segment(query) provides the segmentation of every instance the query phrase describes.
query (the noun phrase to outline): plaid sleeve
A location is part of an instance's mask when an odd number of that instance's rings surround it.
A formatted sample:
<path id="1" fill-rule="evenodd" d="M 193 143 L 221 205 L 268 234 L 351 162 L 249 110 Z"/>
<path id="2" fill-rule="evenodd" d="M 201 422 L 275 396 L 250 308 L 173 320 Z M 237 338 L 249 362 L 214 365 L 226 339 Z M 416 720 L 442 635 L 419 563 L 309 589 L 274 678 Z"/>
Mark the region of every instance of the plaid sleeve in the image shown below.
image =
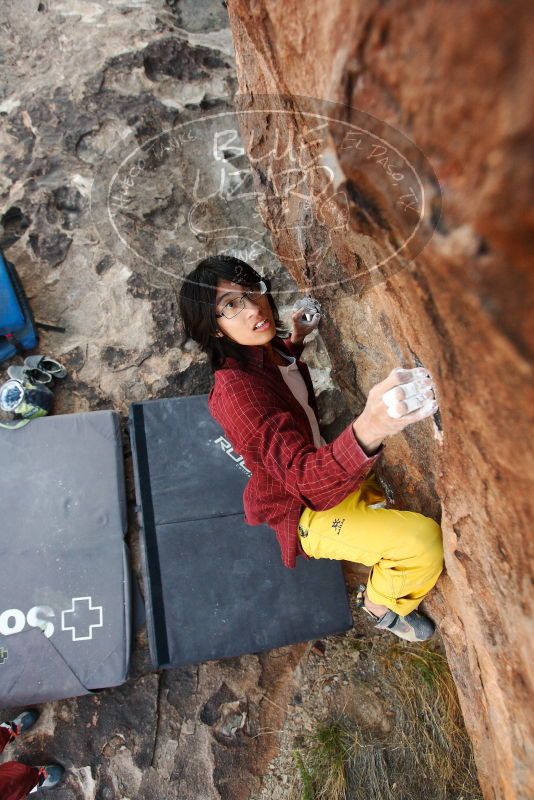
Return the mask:
<path id="1" fill-rule="evenodd" d="M 331 443 L 318 448 L 307 442 L 297 427 L 291 412 L 277 404 L 277 398 L 267 393 L 258 394 L 258 388 L 244 378 L 226 380 L 212 399 L 211 410 L 238 452 L 244 455 L 246 460 L 259 461 L 267 472 L 283 484 L 287 491 L 312 510 L 323 510 L 333 507 L 362 482 L 382 452 L 383 446 L 373 457 L 368 457 L 359 444 L 352 429 L 352 423 Z"/>
<path id="2" fill-rule="evenodd" d="M 289 354 L 299 359 L 303 351 L 305 346 L 304 342 L 297 344 L 292 342 L 290 337 L 289 337 L 285 339 L 284 338 L 283 342 Z"/>

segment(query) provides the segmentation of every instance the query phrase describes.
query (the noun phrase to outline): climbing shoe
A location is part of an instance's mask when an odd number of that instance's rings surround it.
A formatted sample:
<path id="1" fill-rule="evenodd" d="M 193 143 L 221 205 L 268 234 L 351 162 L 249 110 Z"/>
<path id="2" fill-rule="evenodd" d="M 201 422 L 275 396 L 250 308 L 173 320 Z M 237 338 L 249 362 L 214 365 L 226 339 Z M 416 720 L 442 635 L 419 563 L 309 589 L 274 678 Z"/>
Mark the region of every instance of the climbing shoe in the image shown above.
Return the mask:
<path id="1" fill-rule="evenodd" d="M 35 386 L 52 384 L 53 379 L 50 373 L 39 368 L 31 368 L 27 366 L 11 365 L 7 371 L 9 378 L 21 382 L 28 382 Z"/>
<path id="2" fill-rule="evenodd" d="M 356 589 L 356 606 L 362 609 L 376 621 L 375 627 L 379 629 L 387 630 L 402 639 L 413 642 L 421 642 L 431 638 L 435 631 L 435 625 L 430 619 L 415 610 L 405 616 L 400 616 L 398 613 L 388 610 L 379 618 L 365 606 L 365 594 L 366 586 L 360 583 Z"/>
<path id="3" fill-rule="evenodd" d="M 37 720 L 39 716 L 39 712 L 35 709 L 29 709 L 24 711 L 12 720 L 10 724 L 13 732 L 15 736 L 19 736 L 31 728 Z"/>
<path id="4" fill-rule="evenodd" d="M 431 638 L 435 631 L 435 625 L 431 620 L 418 612 L 414 611 L 405 616 L 400 616 L 398 613 L 388 610 L 383 616 L 379 618 L 375 627 L 379 629 L 387 630 L 402 639 L 412 642 L 421 642 Z M 367 612 L 375 619 L 378 619 L 374 614 L 364 607 Z"/>
<path id="5" fill-rule="evenodd" d="M 39 713 L 34 708 L 23 712 L 13 719 L 13 720 L 1 722 L 0 727 L 8 730 L 10 734 L 10 742 L 31 728 L 39 717 Z"/>
<path id="6" fill-rule="evenodd" d="M 30 791 L 30 794 L 37 792 L 40 789 L 45 789 L 52 788 L 58 785 L 62 779 L 65 773 L 65 771 L 63 767 L 57 764 L 52 764 L 36 768 L 40 770 L 40 775 L 39 782 L 36 787 Z"/>
<path id="7" fill-rule="evenodd" d="M 47 356 L 37 355 L 26 356 L 24 363 L 24 367 L 31 369 L 36 369 L 47 373 L 54 378 L 59 379 L 64 379 L 67 375 L 67 371 L 64 366 L 54 359 Z"/>

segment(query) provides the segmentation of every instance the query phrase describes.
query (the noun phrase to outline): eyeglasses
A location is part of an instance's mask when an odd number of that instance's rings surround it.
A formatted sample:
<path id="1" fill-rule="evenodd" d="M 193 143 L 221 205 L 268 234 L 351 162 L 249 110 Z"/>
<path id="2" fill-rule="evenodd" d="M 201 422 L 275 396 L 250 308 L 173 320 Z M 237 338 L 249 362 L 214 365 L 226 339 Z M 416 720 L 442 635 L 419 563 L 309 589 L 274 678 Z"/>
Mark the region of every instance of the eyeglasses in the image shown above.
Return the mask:
<path id="1" fill-rule="evenodd" d="M 254 284 L 245 292 L 240 295 L 236 294 L 225 301 L 220 313 L 215 314 L 216 318 L 224 317 L 230 319 L 238 315 L 245 307 L 245 303 L 244 298 L 246 297 L 253 302 L 257 304 L 260 297 L 266 294 L 268 290 L 266 283 L 261 279 L 258 283 Z"/>

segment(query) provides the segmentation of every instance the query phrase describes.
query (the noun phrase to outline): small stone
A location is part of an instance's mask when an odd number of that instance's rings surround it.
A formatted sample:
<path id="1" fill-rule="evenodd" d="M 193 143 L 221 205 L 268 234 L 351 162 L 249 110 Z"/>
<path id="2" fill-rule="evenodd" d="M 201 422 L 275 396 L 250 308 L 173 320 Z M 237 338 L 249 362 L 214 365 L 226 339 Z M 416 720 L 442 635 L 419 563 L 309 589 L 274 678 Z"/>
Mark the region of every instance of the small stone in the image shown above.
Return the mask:
<path id="1" fill-rule="evenodd" d="M 185 735 L 191 735 L 195 733 L 195 722 L 192 720 L 185 720 L 182 726 L 182 730 Z"/>
<path id="2" fill-rule="evenodd" d="M 95 267 L 95 270 L 98 275 L 100 275 L 110 269 L 114 262 L 113 258 L 110 255 L 106 255 L 98 261 Z"/>
<path id="3" fill-rule="evenodd" d="M 198 343 L 194 340 L 190 338 L 188 338 L 185 343 L 184 342 L 183 349 L 187 352 L 198 352 L 200 351 L 200 347 Z"/>
<path id="4" fill-rule="evenodd" d="M 381 731 L 385 734 L 389 733 L 392 731 L 393 727 L 392 723 L 389 718 L 383 718 L 380 722 L 380 727 Z"/>
<path id="5" fill-rule="evenodd" d="M 312 649 L 312 651 L 318 655 L 325 656 L 326 646 L 322 641 L 318 640 L 313 644 Z"/>

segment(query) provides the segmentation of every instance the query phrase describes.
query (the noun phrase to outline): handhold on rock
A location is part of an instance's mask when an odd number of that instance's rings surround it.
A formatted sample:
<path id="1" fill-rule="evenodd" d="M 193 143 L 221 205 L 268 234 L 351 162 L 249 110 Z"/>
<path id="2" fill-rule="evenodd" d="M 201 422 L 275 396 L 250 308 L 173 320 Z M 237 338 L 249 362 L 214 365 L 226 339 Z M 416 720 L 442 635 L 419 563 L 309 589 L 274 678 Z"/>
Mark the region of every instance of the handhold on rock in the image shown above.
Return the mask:
<path id="1" fill-rule="evenodd" d="M 299 310 L 303 310 L 302 321 L 303 322 L 311 323 L 315 314 L 322 314 L 321 306 L 318 300 L 308 296 L 298 299 L 294 304 L 292 310 L 293 313 Z"/>

